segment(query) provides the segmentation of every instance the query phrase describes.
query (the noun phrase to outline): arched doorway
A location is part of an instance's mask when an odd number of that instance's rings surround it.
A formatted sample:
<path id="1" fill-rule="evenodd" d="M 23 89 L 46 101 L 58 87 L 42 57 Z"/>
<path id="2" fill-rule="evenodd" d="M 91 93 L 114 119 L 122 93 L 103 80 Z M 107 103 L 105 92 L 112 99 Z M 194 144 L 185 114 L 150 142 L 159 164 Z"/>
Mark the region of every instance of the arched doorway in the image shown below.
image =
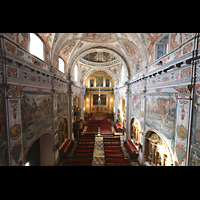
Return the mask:
<path id="1" fill-rule="evenodd" d="M 29 148 L 29 149 L 26 155 L 25 154 L 25 159 L 26 163 L 29 163 L 29 166 L 46 166 L 53 165 L 54 163 L 53 145 L 53 138 L 52 134 L 48 133 L 44 134 L 35 140 Z"/>
<path id="2" fill-rule="evenodd" d="M 160 135 L 153 131 L 149 131 L 146 133 L 145 140 L 144 159 L 145 165 L 158 166 L 171 166 L 172 164 L 172 159 L 168 148 L 165 141 L 164 140 Z"/>

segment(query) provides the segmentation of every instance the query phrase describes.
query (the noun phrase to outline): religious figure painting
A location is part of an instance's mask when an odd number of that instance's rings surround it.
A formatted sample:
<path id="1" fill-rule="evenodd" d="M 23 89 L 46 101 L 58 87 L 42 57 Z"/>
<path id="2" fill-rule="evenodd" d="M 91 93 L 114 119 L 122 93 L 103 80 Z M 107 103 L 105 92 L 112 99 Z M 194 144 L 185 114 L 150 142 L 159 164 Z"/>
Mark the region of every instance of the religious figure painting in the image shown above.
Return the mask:
<path id="1" fill-rule="evenodd" d="M 106 79 L 106 87 L 110 87 L 110 79 Z"/>
<path id="2" fill-rule="evenodd" d="M 99 94 L 93 94 L 93 105 L 98 105 L 98 102 Z M 106 105 L 106 94 L 101 94 L 100 97 L 101 101 L 101 105 Z"/>
<path id="3" fill-rule="evenodd" d="M 94 87 L 94 79 L 90 79 L 90 87 Z"/>
<path id="4" fill-rule="evenodd" d="M 103 76 L 96 76 L 96 87 L 103 87 Z"/>

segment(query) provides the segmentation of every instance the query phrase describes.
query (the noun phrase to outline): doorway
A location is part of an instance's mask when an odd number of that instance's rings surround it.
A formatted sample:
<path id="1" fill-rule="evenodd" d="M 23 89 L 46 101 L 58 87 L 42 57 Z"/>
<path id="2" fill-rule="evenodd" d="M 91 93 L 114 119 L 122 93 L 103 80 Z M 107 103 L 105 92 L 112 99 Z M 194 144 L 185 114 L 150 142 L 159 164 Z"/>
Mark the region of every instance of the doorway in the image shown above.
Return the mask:
<path id="1" fill-rule="evenodd" d="M 145 142 L 144 157 L 145 161 L 148 165 L 157 166 L 169 166 L 173 164 L 172 159 L 168 148 L 166 144 L 166 143 L 161 136 L 157 133 L 153 131 L 148 131 L 145 135 Z"/>
<path id="2" fill-rule="evenodd" d="M 26 163 L 30 162 L 29 163 L 29 166 L 49 166 L 54 164 L 53 144 L 53 138 L 52 134 L 48 133 L 46 134 L 44 134 L 40 137 L 35 140 L 29 149 L 26 155 Z"/>

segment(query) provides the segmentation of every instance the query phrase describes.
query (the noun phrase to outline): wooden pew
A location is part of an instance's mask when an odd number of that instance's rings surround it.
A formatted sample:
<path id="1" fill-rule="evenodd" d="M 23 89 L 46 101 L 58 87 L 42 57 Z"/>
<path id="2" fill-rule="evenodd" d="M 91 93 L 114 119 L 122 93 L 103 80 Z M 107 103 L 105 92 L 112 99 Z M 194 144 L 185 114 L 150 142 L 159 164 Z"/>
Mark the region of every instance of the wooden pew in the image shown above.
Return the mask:
<path id="1" fill-rule="evenodd" d="M 64 143 L 63 143 L 59 149 L 59 154 L 60 158 L 66 157 L 67 155 L 71 150 L 73 145 L 73 141 L 70 139 L 66 139 Z"/>
<path id="2" fill-rule="evenodd" d="M 124 145 L 128 154 L 130 158 L 130 160 L 135 161 L 137 161 L 138 155 L 139 157 L 139 152 L 131 140 L 129 139 L 130 140 L 126 140 L 128 141 L 124 143 Z"/>

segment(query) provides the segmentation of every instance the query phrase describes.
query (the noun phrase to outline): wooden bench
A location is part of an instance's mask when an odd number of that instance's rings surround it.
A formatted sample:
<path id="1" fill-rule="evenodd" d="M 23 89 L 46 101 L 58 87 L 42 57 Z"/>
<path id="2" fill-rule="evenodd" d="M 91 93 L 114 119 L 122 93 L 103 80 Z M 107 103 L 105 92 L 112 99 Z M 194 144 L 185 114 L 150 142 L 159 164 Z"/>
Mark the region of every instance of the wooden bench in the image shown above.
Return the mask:
<path id="1" fill-rule="evenodd" d="M 73 141 L 70 139 L 66 139 L 64 143 L 63 143 L 59 149 L 59 156 L 62 158 L 66 156 L 71 150 L 73 145 Z"/>
<path id="2" fill-rule="evenodd" d="M 130 158 L 130 160 L 135 161 L 137 161 L 138 155 L 139 157 L 139 152 L 131 140 L 129 139 L 130 140 L 126 140 L 128 141 L 124 143 L 124 145 L 128 154 Z"/>
<path id="3" fill-rule="evenodd" d="M 122 126 L 117 124 L 114 124 L 113 126 L 116 132 L 122 132 Z"/>

